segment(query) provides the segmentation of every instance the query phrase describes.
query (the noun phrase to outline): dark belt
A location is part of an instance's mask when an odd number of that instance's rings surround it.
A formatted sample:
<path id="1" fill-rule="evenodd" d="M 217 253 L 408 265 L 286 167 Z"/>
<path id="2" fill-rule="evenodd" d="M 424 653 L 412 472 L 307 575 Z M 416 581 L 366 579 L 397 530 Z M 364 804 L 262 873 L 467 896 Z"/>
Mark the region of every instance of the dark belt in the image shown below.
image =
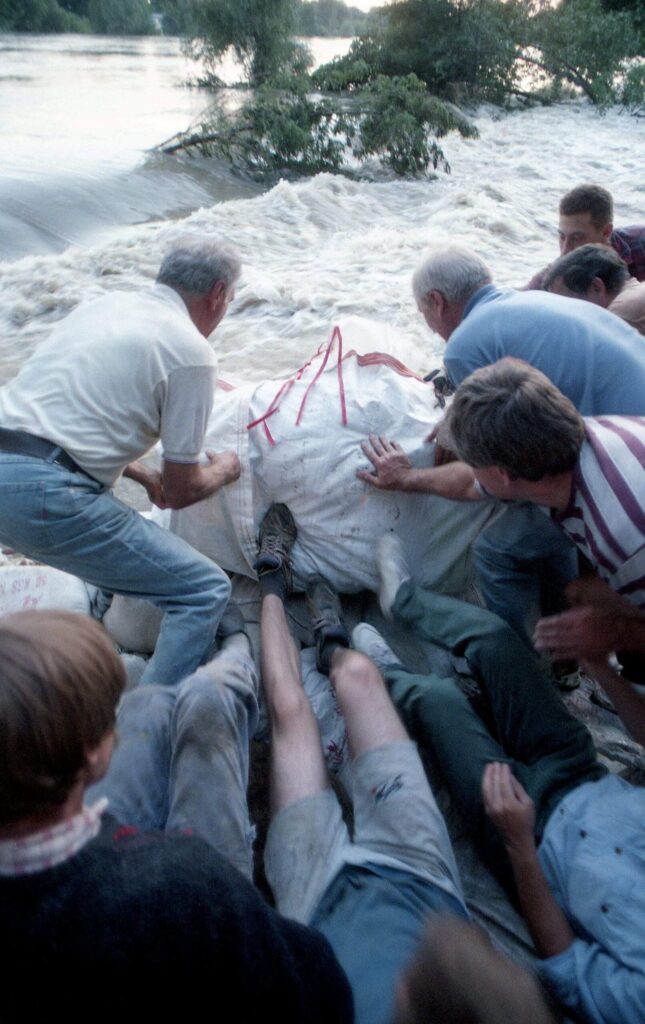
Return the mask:
<path id="1" fill-rule="evenodd" d="M 59 446 L 47 440 L 23 431 L 0 428 L 0 451 L 24 455 L 49 461 L 61 466 L 72 472 L 77 472 L 90 476 L 70 455 Z M 54 458 L 51 457 L 53 452 L 57 453 Z"/>

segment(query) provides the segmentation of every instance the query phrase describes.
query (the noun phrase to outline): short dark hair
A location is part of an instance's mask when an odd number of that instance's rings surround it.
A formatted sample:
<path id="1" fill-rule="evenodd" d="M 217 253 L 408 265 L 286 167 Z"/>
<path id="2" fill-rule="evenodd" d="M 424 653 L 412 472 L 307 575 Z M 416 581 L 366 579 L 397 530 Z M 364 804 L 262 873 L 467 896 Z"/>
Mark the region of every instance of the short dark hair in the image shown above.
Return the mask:
<path id="1" fill-rule="evenodd" d="M 609 292 L 619 291 L 630 277 L 627 265 L 611 247 L 600 244 L 586 244 L 558 259 L 550 266 L 545 279 L 544 286 L 548 291 L 555 281 L 561 278 L 568 289 L 576 294 L 585 295 L 594 279 L 600 277 Z"/>
<path id="2" fill-rule="evenodd" d="M 520 360 L 507 357 L 494 364 L 477 370 L 464 380 L 456 391 L 449 413 L 448 423 L 452 444 L 460 459 L 475 468 L 494 466 L 504 469 L 512 478 L 534 481 L 571 470 L 575 466 L 584 436 L 583 420 L 572 403 L 542 373 Z"/>
<path id="3" fill-rule="evenodd" d="M 62 611 L 39 611 L 31 610 L 0 618 L 0 825 L 7 825 L 29 816 L 47 811 L 64 802 L 86 763 L 87 756 L 114 727 L 116 706 L 125 686 L 124 667 L 104 629 L 89 617 Z"/>
<path id="4" fill-rule="evenodd" d="M 582 184 L 572 189 L 561 198 L 559 206 L 560 215 L 569 216 L 588 212 L 595 227 L 601 229 L 613 222 L 613 200 L 611 194 L 601 186 L 590 184 Z"/>

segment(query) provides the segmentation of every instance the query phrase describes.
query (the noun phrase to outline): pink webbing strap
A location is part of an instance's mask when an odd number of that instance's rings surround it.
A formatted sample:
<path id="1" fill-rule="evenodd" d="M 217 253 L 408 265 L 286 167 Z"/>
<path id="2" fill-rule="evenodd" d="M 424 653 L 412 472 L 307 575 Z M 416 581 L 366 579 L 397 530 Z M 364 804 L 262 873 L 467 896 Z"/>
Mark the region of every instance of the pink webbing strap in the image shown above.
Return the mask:
<path id="1" fill-rule="evenodd" d="M 409 369 L 393 356 L 378 352 L 368 353 L 362 356 L 352 349 L 344 355 L 342 334 L 339 327 L 335 325 L 325 350 L 321 364 L 309 384 L 302 399 L 296 419 L 296 426 L 300 425 L 309 394 L 324 372 L 335 343 L 338 342 L 338 351 L 337 372 L 342 426 L 347 425 L 347 415 L 346 398 L 343 374 L 343 362 L 351 357 L 355 357 L 360 366 L 377 365 L 385 365 L 399 375 L 423 381 L 422 377 Z M 296 381 L 300 381 L 305 371 L 324 350 L 321 345 L 314 356 L 307 362 L 290 378 L 284 381 L 264 414 L 247 425 L 247 431 L 261 424 L 271 447 L 276 444 L 266 421 L 279 409 L 280 400 L 286 395 Z"/>
<path id="2" fill-rule="evenodd" d="M 339 327 L 335 325 L 328 343 L 324 357 L 319 368 L 314 377 L 308 386 L 303 397 L 296 419 L 296 426 L 299 426 L 303 415 L 306 402 L 310 392 L 317 382 L 324 371 L 337 338 L 339 343 L 339 349 L 338 366 L 340 366 L 342 355 L 342 336 Z M 341 400 L 341 410 L 344 406 L 344 390 L 343 388 Z M 342 387 L 342 371 L 340 371 L 339 378 L 341 389 Z M 346 414 L 341 422 L 346 426 Z"/>

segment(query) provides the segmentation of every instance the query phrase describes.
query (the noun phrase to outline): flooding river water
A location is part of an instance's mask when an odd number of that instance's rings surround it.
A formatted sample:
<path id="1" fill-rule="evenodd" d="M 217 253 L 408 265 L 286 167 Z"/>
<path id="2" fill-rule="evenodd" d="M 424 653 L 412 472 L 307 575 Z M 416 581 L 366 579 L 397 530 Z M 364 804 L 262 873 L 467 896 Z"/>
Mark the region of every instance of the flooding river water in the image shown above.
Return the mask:
<path id="1" fill-rule="evenodd" d="M 0 174 L 0 356 L 0 381 L 12 375 L 53 323 L 82 300 L 115 288 L 137 288 L 152 279 L 167 244 L 185 229 L 220 235 L 238 247 L 245 264 L 237 299 L 212 340 L 221 356 L 220 373 L 229 379 L 274 377 L 301 364 L 325 337 L 334 319 L 352 312 L 397 326 L 396 355 L 418 370 L 440 363 L 441 341 L 431 336 L 413 306 L 409 276 L 425 246 L 452 240 L 472 245 L 488 260 L 500 284 L 521 284 L 556 253 L 557 202 L 563 191 L 586 179 L 606 185 L 616 198 L 616 224 L 645 221 L 645 134 L 643 122 L 615 109 L 600 117 L 584 102 L 509 113 L 483 108 L 477 113 L 478 141 L 450 136 L 442 142 L 453 172 L 418 181 L 360 180 L 325 174 L 297 183 L 283 181 L 267 191 L 209 160 L 151 156 L 146 150 L 197 118 L 208 98 L 183 84 L 195 71 L 173 38 L 113 39 L 0 35 L 0 136 L 4 157 Z M 348 46 L 349 41 L 322 40 L 319 61 Z"/>

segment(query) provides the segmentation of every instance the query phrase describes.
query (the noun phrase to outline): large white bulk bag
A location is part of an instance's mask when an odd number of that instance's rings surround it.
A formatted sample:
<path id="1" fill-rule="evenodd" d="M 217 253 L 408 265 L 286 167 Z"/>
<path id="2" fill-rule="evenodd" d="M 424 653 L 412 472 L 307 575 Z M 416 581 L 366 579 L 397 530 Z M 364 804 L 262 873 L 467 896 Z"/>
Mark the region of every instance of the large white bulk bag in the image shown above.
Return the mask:
<path id="1" fill-rule="evenodd" d="M 300 587 L 311 573 L 323 573 L 340 593 L 377 587 L 376 542 L 386 530 L 402 536 L 411 557 L 416 578 L 454 595 L 462 593 L 470 579 L 469 547 L 491 516 L 490 503 L 458 503 L 427 495 L 378 491 L 356 478 L 356 471 L 367 466 L 359 445 L 371 432 L 399 440 L 417 465 L 432 465 L 434 451 L 424 440 L 441 417 L 432 388 L 386 352 L 396 351 L 396 334 L 386 326 L 352 316 L 334 327 L 329 340 L 292 378 L 217 390 L 204 448 L 237 451 L 242 468 L 239 480 L 199 503 L 177 511 L 155 511 L 153 517 L 228 571 L 253 576 L 259 523 L 271 502 L 285 502 L 293 513 L 299 532 L 293 555 L 294 575 Z"/>

